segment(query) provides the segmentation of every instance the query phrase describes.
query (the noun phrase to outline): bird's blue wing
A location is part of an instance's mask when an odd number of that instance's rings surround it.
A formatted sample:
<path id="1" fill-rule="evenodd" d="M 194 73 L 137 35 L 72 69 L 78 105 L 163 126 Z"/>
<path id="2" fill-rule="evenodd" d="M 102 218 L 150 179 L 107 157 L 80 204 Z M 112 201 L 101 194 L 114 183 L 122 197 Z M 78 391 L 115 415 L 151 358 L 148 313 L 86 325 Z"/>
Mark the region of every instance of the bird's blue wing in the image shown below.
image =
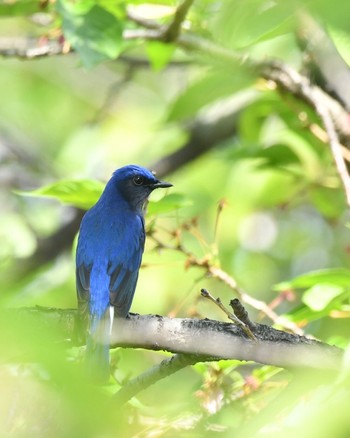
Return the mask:
<path id="1" fill-rule="evenodd" d="M 89 310 L 88 308 L 90 296 L 90 279 L 92 264 L 88 265 L 84 263 L 82 263 L 76 267 L 76 285 L 78 301 L 78 307 L 80 314 L 83 319 L 87 318 Z"/>
<path id="2" fill-rule="evenodd" d="M 128 241 L 134 243 L 128 247 L 129 250 L 110 260 L 108 268 L 108 274 L 110 278 L 109 290 L 110 292 L 110 303 L 115 307 L 116 315 L 123 317 L 127 316 L 132 302 L 137 282 L 139 269 L 141 262 L 144 247 L 145 237 L 144 225 L 143 218 L 140 217 L 140 222 L 137 223 L 138 227 L 137 232 L 134 231 L 133 235 Z"/>
<path id="3" fill-rule="evenodd" d="M 127 316 L 132 302 L 135 290 L 138 277 L 138 269 L 133 271 L 126 269 L 120 265 L 111 273 L 110 292 L 110 303 L 115 307 L 116 315 L 123 317 Z"/>
<path id="4" fill-rule="evenodd" d="M 83 263 L 81 263 L 76 269 L 76 282 L 78 297 L 78 299 L 82 299 L 84 300 L 88 299 L 90 284 L 90 277 L 92 265 L 87 265 Z"/>

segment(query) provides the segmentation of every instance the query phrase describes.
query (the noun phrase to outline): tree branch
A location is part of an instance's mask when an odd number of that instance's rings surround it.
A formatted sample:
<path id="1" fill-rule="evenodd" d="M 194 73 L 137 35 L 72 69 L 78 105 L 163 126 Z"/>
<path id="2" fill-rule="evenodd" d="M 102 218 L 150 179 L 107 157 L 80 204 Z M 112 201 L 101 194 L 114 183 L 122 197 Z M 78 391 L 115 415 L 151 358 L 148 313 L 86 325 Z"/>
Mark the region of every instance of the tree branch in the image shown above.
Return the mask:
<path id="1" fill-rule="evenodd" d="M 23 38 L 17 37 L 6 37 L 0 38 L 0 56 L 8 58 L 17 58 L 26 60 L 57 55 L 62 55 L 66 54 L 71 50 L 67 43 L 62 42 L 58 39 Z"/>
<path id="2" fill-rule="evenodd" d="M 343 103 L 347 110 L 350 111 L 350 69 L 348 65 L 341 56 L 331 38 L 320 24 L 309 14 L 304 11 L 299 14 L 300 25 L 297 33 L 297 37 L 306 59 L 304 63 L 308 70 L 308 74 L 312 77 L 313 81 L 319 85 L 328 93 L 333 93 L 339 101 Z"/>
<path id="3" fill-rule="evenodd" d="M 331 150 L 337 169 L 339 175 L 343 184 L 348 204 L 350 206 L 350 179 L 342 152 L 342 146 L 340 143 L 337 130 L 346 138 L 348 144 L 350 140 L 350 126 L 348 114 L 343 107 L 320 88 L 312 83 L 306 78 L 290 67 L 278 62 L 269 63 L 264 66 L 261 73 L 268 79 L 273 80 L 280 88 L 300 97 L 306 102 L 311 105 L 319 116 L 326 130 Z"/>
<path id="4" fill-rule="evenodd" d="M 177 40 L 178 45 L 188 50 L 193 50 L 213 56 L 217 59 L 224 61 L 227 65 L 245 62 L 246 66 L 254 72 L 264 77 L 268 80 L 272 80 L 281 88 L 299 97 L 312 106 L 320 118 L 327 132 L 331 149 L 337 169 L 345 190 L 348 205 L 350 205 L 350 179 L 345 162 L 343 157 L 341 144 L 338 138 L 337 129 L 348 145 L 350 142 L 350 125 L 347 112 L 340 103 L 317 86 L 312 84 L 309 79 L 303 76 L 288 66 L 271 60 L 264 63 L 258 63 L 251 60 L 244 60 L 241 55 L 218 45 L 210 41 L 187 33 L 178 35 Z M 157 27 L 153 20 L 149 27 L 147 21 L 143 19 L 142 24 L 146 29 L 137 30 L 130 33 L 126 32 L 124 36 L 127 39 L 139 38 L 164 40 L 162 26 Z M 135 17 L 131 16 L 129 18 L 135 20 Z"/>
<path id="5" fill-rule="evenodd" d="M 273 323 L 280 325 L 280 326 L 290 330 L 295 333 L 301 335 L 303 332 L 296 324 L 281 316 L 276 313 L 263 301 L 257 299 L 248 294 L 248 293 L 239 287 L 235 279 L 229 275 L 229 274 L 218 267 L 207 264 L 206 268 L 208 273 L 214 278 L 218 279 L 224 283 L 234 291 L 244 303 L 249 305 L 255 309 L 259 310 L 261 312 L 273 321 Z"/>
<path id="6" fill-rule="evenodd" d="M 259 68 L 262 76 L 267 80 L 273 81 L 281 91 L 285 91 L 301 99 L 316 110 L 315 105 L 317 103 L 327 108 L 330 113 L 341 138 L 347 145 L 350 141 L 350 126 L 348 114 L 342 105 L 336 100 L 331 97 L 317 85 L 312 84 L 308 78 L 301 74 L 291 67 L 276 61 L 271 61 L 260 64 Z"/>
<path id="7" fill-rule="evenodd" d="M 281 88 L 301 98 L 316 109 L 313 100 L 299 87 L 309 80 L 288 67 L 289 71 L 294 73 L 289 78 L 283 77 L 282 73 L 287 67 L 282 69 L 282 65 L 271 61 L 261 63 L 244 58 L 241 54 L 236 53 L 204 38 L 188 33 L 177 34 L 184 17 L 192 3 L 192 0 L 184 0 L 177 10 L 173 22 L 166 28 L 153 20 L 148 20 L 136 15 L 129 8 L 127 17 L 135 23 L 143 27 L 143 29 L 125 29 L 123 36 L 124 40 L 135 39 L 157 40 L 169 42 L 169 38 L 164 39 L 164 35 L 168 32 L 173 35 L 175 30 L 177 44 L 184 49 L 206 54 L 233 66 L 244 63 L 255 73 L 275 82 Z M 42 41 L 37 39 L 4 38 L 0 40 L 0 55 L 10 57 L 18 57 L 28 59 L 44 56 L 67 53 L 70 49 L 58 40 L 50 40 Z M 347 112 L 340 103 L 314 84 L 314 89 L 317 94 L 317 99 L 321 105 L 326 105 L 333 120 L 335 126 L 340 135 L 340 140 L 349 146 L 350 140 L 350 125 Z"/>
<path id="8" fill-rule="evenodd" d="M 202 290 L 201 288 L 201 296 L 208 299 L 216 305 L 225 313 L 229 320 L 230 320 L 236 325 L 241 328 L 241 329 L 251 340 L 255 341 L 257 340 L 250 326 L 246 325 L 236 314 L 229 311 L 223 304 L 220 298 L 215 298 L 211 295 L 209 291 L 203 288 Z M 241 305 L 245 312 L 246 312 L 242 305 Z M 232 299 L 231 304 L 233 301 Z"/>
<path id="9" fill-rule="evenodd" d="M 160 25 L 157 21 L 146 19 L 134 13 L 132 8 L 127 8 L 128 19 L 148 30 L 133 29 L 124 31 L 123 37 L 126 39 L 133 39 L 137 38 L 148 39 L 153 39 L 169 43 L 176 41 L 180 37 L 181 27 L 191 6 L 192 6 L 194 0 L 184 0 L 178 7 L 175 12 L 174 17 L 170 24 L 167 26 Z"/>
<path id="10" fill-rule="evenodd" d="M 193 253 L 189 251 L 179 242 L 172 246 L 170 245 L 166 245 L 152 233 L 149 233 L 149 235 L 157 245 L 157 248 L 161 248 L 180 252 L 184 254 L 187 258 L 186 264 L 188 267 L 193 266 L 203 269 L 207 275 L 222 282 L 230 288 L 244 303 L 249 305 L 271 319 L 276 324 L 291 331 L 302 336 L 303 332 L 296 324 L 284 317 L 279 315 L 263 301 L 257 299 L 248 294 L 246 291 L 239 287 L 235 279 L 219 267 L 212 263 L 210 259 L 206 257 L 202 259 L 197 258 Z"/>
<path id="11" fill-rule="evenodd" d="M 250 340 L 241 329 L 233 324 L 206 319 L 170 318 L 157 315 L 143 315 L 131 314 L 127 319 L 115 319 L 112 332 L 112 343 L 113 347 L 141 348 L 158 351 L 163 350 L 173 353 L 201 356 L 200 361 L 205 358 L 230 359 L 252 361 L 282 367 L 305 367 L 325 370 L 330 369 L 338 369 L 342 356 L 342 350 L 321 342 L 301 336 L 284 332 L 262 324 L 255 324 L 254 331 L 257 342 Z M 74 309 L 59 309 L 37 307 L 33 308 L 7 309 L 7 315 L 11 314 L 11 319 L 20 318 L 32 318 L 35 323 L 43 326 L 43 331 L 49 328 L 59 330 L 61 341 L 71 338 L 77 346 L 78 311 Z"/>
<path id="12" fill-rule="evenodd" d="M 310 81 L 304 76 L 282 63 L 271 60 L 266 61 L 262 63 L 246 58 L 239 53 L 233 51 L 204 38 L 188 33 L 184 33 L 178 36 L 177 42 L 179 46 L 187 50 L 195 51 L 199 53 L 203 53 L 234 67 L 238 64 L 243 64 L 254 73 L 274 82 L 284 90 L 301 98 L 307 103 L 314 107 L 314 100 L 310 99 L 307 85 L 311 86 Z M 350 125 L 347 112 L 341 104 L 316 85 L 312 85 L 318 100 L 328 107 L 333 119 L 336 124 L 337 130 L 348 140 L 350 140 Z M 137 29 L 130 32 L 126 31 L 124 35 L 125 39 L 133 39 L 137 38 L 148 39 L 157 39 L 161 40 L 163 30 L 162 26 L 153 21 L 142 19 L 142 20 L 133 14 L 128 17 L 136 23 L 140 24 L 145 29 Z M 302 88 L 306 85 L 306 91 Z M 148 33 L 151 29 L 152 33 Z"/>
<path id="13" fill-rule="evenodd" d="M 336 129 L 334 121 L 330 112 L 328 108 L 323 106 L 322 103 L 316 100 L 314 104 L 315 109 L 320 117 L 327 132 L 331 149 L 332 154 L 337 168 L 338 173 L 343 185 L 345 192 L 347 200 L 348 205 L 350 206 L 350 178 L 343 153 L 342 149 Z"/>
<path id="14" fill-rule="evenodd" d="M 171 318 L 154 315 L 143 315 L 131 314 L 125 319 L 115 319 L 112 330 L 111 343 L 112 347 L 140 348 L 158 351 L 162 349 L 175 354 L 126 383 L 114 396 L 114 401 L 120 404 L 125 403 L 138 393 L 158 381 L 190 365 L 201 362 L 231 359 L 255 362 L 293 369 L 304 369 L 324 371 L 338 370 L 341 364 L 343 354 L 342 350 L 319 341 L 281 331 L 265 325 L 250 322 L 251 329 L 254 334 L 254 340 L 250 339 L 242 328 L 234 324 L 205 319 Z M 54 342 L 68 342 L 68 346 L 81 345 L 82 338 L 79 334 L 81 327 L 77 309 L 60 309 L 37 307 L 2 310 L 1 319 L 5 325 L 8 317 L 16 324 L 17 319 L 30 325 L 32 320 L 39 334 L 49 332 L 55 334 Z M 247 320 L 247 315 L 243 315 L 243 319 Z M 237 311 L 237 304 L 233 306 Z M 242 308 L 238 311 L 242 315 Z M 13 354 L 10 360 L 14 360 Z"/>

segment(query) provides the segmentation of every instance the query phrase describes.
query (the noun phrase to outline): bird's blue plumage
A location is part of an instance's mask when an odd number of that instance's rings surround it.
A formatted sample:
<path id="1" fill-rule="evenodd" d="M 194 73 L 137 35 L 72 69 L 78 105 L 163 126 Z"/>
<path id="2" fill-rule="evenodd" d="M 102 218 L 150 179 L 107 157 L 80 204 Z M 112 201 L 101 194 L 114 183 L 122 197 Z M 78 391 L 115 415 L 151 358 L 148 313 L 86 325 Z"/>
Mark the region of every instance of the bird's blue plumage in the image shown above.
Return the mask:
<path id="1" fill-rule="evenodd" d="M 112 176 L 98 202 L 85 215 L 81 223 L 76 256 L 76 280 L 78 300 L 78 304 L 81 314 L 86 318 L 88 326 L 87 343 L 87 366 L 90 373 L 96 379 L 103 381 L 107 380 L 109 375 L 109 336 L 112 323 L 110 309 L 111 305 L 116 316 L 127 317 L 132 302 L 135 290 L 145 242 L 144 216 L 145 206 L 149 194 L 155 189 L 161 187 L 170 187 L 171 184 L 161 182 L 147 169 L 132 164 L 119 169 Z"/>

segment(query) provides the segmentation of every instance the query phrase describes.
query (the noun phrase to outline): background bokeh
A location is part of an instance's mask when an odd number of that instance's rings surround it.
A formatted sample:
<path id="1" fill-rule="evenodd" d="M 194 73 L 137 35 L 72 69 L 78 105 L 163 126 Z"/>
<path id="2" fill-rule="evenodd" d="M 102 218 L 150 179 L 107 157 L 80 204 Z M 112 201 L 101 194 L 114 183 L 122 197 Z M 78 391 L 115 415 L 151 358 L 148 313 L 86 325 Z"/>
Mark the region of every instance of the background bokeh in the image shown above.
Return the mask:
<path id="1" fill-rule="evenodd" d="M 47 197 L 31 191 L 65 181 L 83 181 L 75 196 L 91 204 L 101 187 L 91 180 L 106 182 L 116 168 L 131 163 L 157 169 L 162 178 L 175 184 L 167 193 L 154 193 L 147 223 L 164 245 L 176 246 L 176 234 L 184 247 L 199 259 L 206 258 L 235 278 L 241 288 L 260 301 L 277 304 L 275 310 L 315 337 L 345 348 L 349 334 L 349 252 L 348 207 L 327 141 L 314 133 L 310 126 L 321 125 L 313 110 L 297 97 L 280 92 L 274 85 L 247 70 L 244 64 L 226 65 L 207 54 L 188 51 L 172 45 L 171 50 L 161 43 L 126 42 L 121 58 L 89 63 L 89 55 L 78 52 L 25 60 L 3 53 L 5 41 L 23 39 L 45 45 L 48 39 L 64 37 L 69 1 L 46 4 L 47 25 L 24 14 L 24 2 L 18 1 L 18 13 L 6 12 L 6 2 L 0 3 L 0 97 L 0 275 L 1 305 L 7 311 L 2 324 L 0 383 L 2 394 L 0 436 L 79 436 L 172 436 L 176 431 L 185 434 L 230 434 L 253 421 L 254 414 L 277 397 L 292 379 L 289 372 L 270 367 L 244 366 L 234 360 L 190 367 L 149 388 L 122 411 L 111 408 L 108 396 L 124 383 L 163 359 L 164 353 L 119 348 L 113 352 L 116 382 L 103 390 L 89 387 L 79 371 L 83 349 L 55 341 L 48 325 L 46 334 L 24 319 L 8 316 L 9 308 L 41 306 L 71 308 L 76 306 L 74 270 L 74 242 L 82 214 L 78 201 L 62 203 L 62 192 L 51 191 Z M 285 8 L 262 0 L 247 2 L 196 1 L 185 24 L 194 34 L 258 61 L 275 58 L 301 70 L 305 53 L 295 37 L 296 2 Z M 184 317 L 206 317 L 225 321 L 225 315 L 199 296 L 203 286 L 227 303 L 236 295 L 227 285 L 207 276 L 201 267 L 188 267 L 184 252 L 158 248 L 151 236 L 147 244 L 132 312 Z M 309 375 L 283 398 L 290 411 L 277 421 L 276 406 L 266 413 L 266 436 L 277 430 L 286 432 L 289 420 L 311 436 L 321 437 L 334 424 L 324 416 L 322 432 L 316 426 L 323 394 L 319 392 L 320 381 L 335 405 L 348 403 L 349 399 L 327 380 L 317 381 L 310 396 L 310 414 L 307 421 L 302 413 L 302 388 Z M 349 57 L 349 32 L 342 13 L 322 2 L 306 2 L 312 13 L 326 22 L 330 37 L 345 60 Z M 213 145 L 195 159 L 172 165 L 169 173 L 161 160 L 186 146 L 197 128 L 203 126 L 191 147 L 200 149 L 210 135 L 214 135 Z M 126 2 L 139 12 L 168 23 L 177 3 L 166 1 L 149 4 Z M 228 114 L 233 114 L 225 123 L 226 137 L 205 132 Z M 339 412 L 339 436 L 349 430 L 345 413 Z M 247 308 L 252 318 L 268 324 L 273 323 L 253 308 Z M 88 0 L 81 0 L 71 4 L 89 8 Z M 168 200 L 169 208 L 160 207 L 172 193 L 179 197 Z M 127 29 L 128 19 L 114 13 Z M 111 12 L 104 1 L 95 3 Z M 314 277 L 307 276 L 317 270 L 323 270 Z M 306 274 L 298 284 L 292 280 Z"/>

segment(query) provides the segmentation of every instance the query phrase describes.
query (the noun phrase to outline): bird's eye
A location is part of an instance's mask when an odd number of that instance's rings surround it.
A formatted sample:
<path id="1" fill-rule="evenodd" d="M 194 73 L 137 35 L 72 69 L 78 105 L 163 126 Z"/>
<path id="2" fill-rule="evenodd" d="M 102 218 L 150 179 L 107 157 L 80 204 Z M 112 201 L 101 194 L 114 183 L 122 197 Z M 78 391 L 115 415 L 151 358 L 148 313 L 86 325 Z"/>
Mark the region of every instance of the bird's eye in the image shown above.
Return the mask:
<path id="1" fill-rule="evenodd" d="M 139 176 L 135 176 L 133 179 L 134 184 L 138 186 L 142 185 L 144 181 L 143 177 Z"/>

